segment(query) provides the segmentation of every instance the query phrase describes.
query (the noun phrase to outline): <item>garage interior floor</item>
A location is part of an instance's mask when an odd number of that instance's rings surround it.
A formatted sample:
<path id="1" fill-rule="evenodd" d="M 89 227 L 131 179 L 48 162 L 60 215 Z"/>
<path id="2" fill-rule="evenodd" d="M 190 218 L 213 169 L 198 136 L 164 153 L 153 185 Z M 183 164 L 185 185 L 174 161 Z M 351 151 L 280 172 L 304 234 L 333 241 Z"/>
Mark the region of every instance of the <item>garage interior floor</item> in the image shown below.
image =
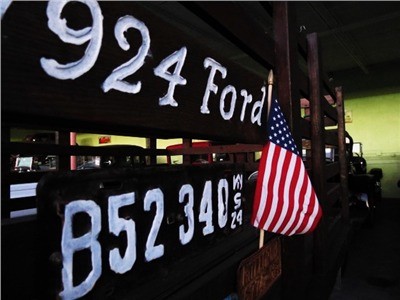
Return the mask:
<path id="1" fill-rule="evenodd" d="M 351 242 L 346 262 L 341 271 L 341 276 L 338 275 L 337 279 L 329 300 L 392 300 L 400 300 L 400 199 L 383 199 L 377 204 L 375 216 L 371 227 L 363 222 L 357 230 Z"/>

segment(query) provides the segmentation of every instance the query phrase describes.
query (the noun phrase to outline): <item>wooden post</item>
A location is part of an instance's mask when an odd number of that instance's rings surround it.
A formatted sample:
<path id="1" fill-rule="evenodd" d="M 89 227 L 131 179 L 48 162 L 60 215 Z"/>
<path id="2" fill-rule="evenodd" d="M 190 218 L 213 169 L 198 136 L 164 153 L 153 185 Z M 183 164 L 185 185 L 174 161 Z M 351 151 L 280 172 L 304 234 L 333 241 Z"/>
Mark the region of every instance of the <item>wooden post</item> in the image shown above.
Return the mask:
<path id="1" fill-rule="evenodd" d="M 149 149 L 155 150 L 157 147 L 157 139 L 155 138 L 146 138 L 146 148 Z M 148 157 L 146 157 L 147 164 L 152 165 L 158 164 L 157 163 L 157 158 L 155 155 L 151 155 Z"/>
<path id="2" fill-rule="evenodd" d="M 182 139 L 182 148 L 184 149 L 191 148 L 192 146 L 192 140 L 190 139 Z M 188 165 L 192 164 L 191 163 L 191 156 L 189 155 L 183 155 L 183 164 Z"/>
<path id="3" fill-rule="evenodd" d="M 341 213 L 343 221 L 347 223 L 349 222 L 349 214 L 348 191 L 348 169 L 346 156 L 345 133 L 344 107 L 342 87 L 336 87 L 335 92 L 337 101 L 336 106 L 338 114 L 338 129 L 339 151 L 340 179 L 341 195 L 341 201 L 342 209 Z"/>
<path id="4" fill-rule="evenodd" d="M 70 169 L 72 170 L 76 170 L 77 166 L 77 160 L 76 156 L 71 156 L 70 159 Z M 70 132 L 70 145 L 72 146 L 76 146 L 76 132 Z"/>
<path id="5" fill-rule="evenodd" d="M 3 148 L 1 155 L 1 176 L 2 180 L 1 189 L 1 211 L 2 219 L 9 218 L 10 216 L 10 179 L 9 181 L 11 169 L 10 154 L 14 154 L 4 150 Z M 2 123 L 1 138 L 2 144 L 9 143 L 10 141 L 10 127 L 6 126 Z"/>
<path id="6" fill-rule="evenodd" d="M 327 214 L 326 193 L 326 186 L 324 178 L 325 170 L 325 140 L 324 113 L 322 107 L 321 88 L 320 63 L 318 41 L 316 33 L 307 34 L 308 71 L 309 75 L 311 126 L 311 161 L 312 169 L 311 180 L 324 214 Z M 327 265 L 326 245 L 327 233 L 325 218 L 323 216 L 318 227 L 315 231 L 314 238 L 314 261 L 315 269 L 316 273 L 325 272 Z"/>
<path id="7" fill-rule="evenodd" d="M 300 98 L 300 93 L 298 83 L 300 69 L 299 71 L 297 52 L 297 26 L 294 7 L 294 3 L 277 1 L 273 3 L 273 23 L 274 29 L 275 51 L 276 55 L 275 62 L 277 94 L 280 105 L 291 130 L 292 135 L 298 149 L 302 149 L 301 131 L 300 124 L 301 119 Z M 311 263 L 312 259 L 310 251 L 312 240 L 310 236 L 301 235 L 299 236 L 285 237 L 282 241 L 282 298 L 286 299 L 305 298 L 306 288 L 311 278 L 312 265 Z"/>
<path id="8" fill-rule="evenodd" d="M 57 132 L 56 133 L 56 144 L 63 145 L 70 145 L 70 133 L 66 131 L 59 131 Z M 60 155 L 58 159 L 58 169 L 59 171 L 70 170 L 70 156 L 64 155 Z"/>
<path id="9" fill-rule="evenodd" d="M 279 103 L 291 130 L 292 136 L 299 150 L 301 148 L 301 144 L 300 117 L 300 95 L 298 83 L 299 74 L 299 70 L 297 54 L 297 32 L 294 30 L 296 26 L 296 19 L 294 13 L 294 8 L 290 7 L 294 4 L 287 2 L 274 2 L 274 32 L 275 42 L 276 64 L 276 84 L 278 92 L 278 99 Z"/>

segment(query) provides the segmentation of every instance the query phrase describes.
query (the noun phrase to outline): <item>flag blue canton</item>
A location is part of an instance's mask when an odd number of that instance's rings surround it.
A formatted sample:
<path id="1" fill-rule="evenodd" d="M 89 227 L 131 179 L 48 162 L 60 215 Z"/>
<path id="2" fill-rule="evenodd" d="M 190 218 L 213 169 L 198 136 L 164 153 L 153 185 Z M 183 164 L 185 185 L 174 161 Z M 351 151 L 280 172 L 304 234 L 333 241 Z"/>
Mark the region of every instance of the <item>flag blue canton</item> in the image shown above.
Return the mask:
<path id="1" fill-rule="evenodd" d="M 270 114 L 268 119 L 269 141 L 287 150 L 299 155 L 299 151 L 298 150 L 291 134 L 285 118 L 276 99 L 271 103 Z"/>

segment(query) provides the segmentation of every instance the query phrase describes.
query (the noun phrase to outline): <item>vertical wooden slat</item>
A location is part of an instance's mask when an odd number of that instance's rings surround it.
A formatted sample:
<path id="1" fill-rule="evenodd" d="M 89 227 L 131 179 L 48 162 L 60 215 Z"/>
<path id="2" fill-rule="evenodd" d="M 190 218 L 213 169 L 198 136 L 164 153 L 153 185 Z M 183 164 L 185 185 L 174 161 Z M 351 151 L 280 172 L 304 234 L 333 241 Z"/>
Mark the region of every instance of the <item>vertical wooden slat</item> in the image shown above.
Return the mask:
<path id="1" fill-rule="evenodd" d="M 157 146 L 157 139 L 155 138 L 146 138 L 146 148 L 149 149 L 156 150 Z M 152 165 L 158 164 L 157 163 L 157 159 L 155 155 L 151 155 L 145 159 L 147 159 L 147 164 Z"/>
<path id="2" fill-rule="evenodd" d="M 344 101 L 343 96 L 342 87 L 335 87 L 336 100 L 337 98 L 336 106 L 338 114 L 338 129 L 339 151 L 340 179 L 341 193 L 341 198 L 342 212 L 341 210 L 342 219 L 347 223 L 349 220 L 349 214 L 348 191 L 348 169 L 346 156 L 345 133 L 344 107 Z"/>
<path id="3" fill-rule="evenodd" d="M 311 177 L 312 183 L 321 205 L 324 214 L 327 214 L 328 206 L 326 192 L 324 171 L 325 165 L 325 143 L 324 122 L 323 118 L 324 114 L 321 103 L 322 98 L 321 96 L 320 61 L 317 33 L 312 33 L 307 35 L 308 66 L 310 90 L 311 133 L 311 158 L 312 172 Z M 327 248 L 326 250 L 327 241 L 326 218 L 323 217 L 318 227 L 315 231 L 314 238 L 314 256 L 315 272 L 320 273 L 325 272 L 327 267 Z"/>
<path id="4" fill-rule="evenodd" d="M 297 41 L 296 18 L 293 2 L 273 2 L 273 19 L 275 46 L 275 67 L 277 92 L 278 100 L 289 126 L 298 149 L 302 148 L 300 123 L 301 119 L 300 100 L 300 92 L 298 84 L 298 80 L 300 72 L 297 57 Z M 299 236 L 285 237 L 282 242 L 283 249 L 282 258 L 282 299 L 306 298 L 306 287 L 311 278 L 312 254 L 310 250 L 310 244 L 312 240 L 308 235 L 301 235 Z"/>
<path id="5" fill-rule="evenodd" d="M 72 170 L 76 170 L 77 166 L 77 157 L 75 156 L 71 156 L 70 159 L 70 169 Z M 70 145 L 72 146 L 76 146 L 76 136 L 77 136 L 76 132 L 70 132 Z"/>
<path id="6" fill-rule="evenodd" d="M 296 19 L 294 9 L 290 7 L 294 4 L 288 2 L 274 2 L 274 19 L 273 17 L 276 60 L 276 83 L 278 94 L 278 100 L 291 130 L 294 139 L 298 148 L 301 149 L 300 117 L 300 95 L 298 81 L 300 72 L 297 57 L 297 42 Z"/>
<path id="7" fill-rule="evenodd" d="M 192 140 L 190 139 L 182 139 L 182 147 L 183 149 L 187 148 L 191 148 L 192 146 Z M 192 164 L 191 163 L 191 156 L 189 155 L 183 155 L 183 164 L 188 165 Z"/>
<path id="8" fill-rule="evenodd" d="M 2 219 L 9 218 L 10 216 L 10 179 L 9 181 L 10 175 L 11 166 L 10 159 L 10 153 L 4 149 L 2 149 L 1 154 L 1 176 L 2 180 L 1 189 L 1 211 Z M 2 124 L 1 136 L 2 144 L 9 143 L 10 141 L 10 128 Z"/>
<path id="9" fill-rule="evenodd" d="M 56 132 L 56 144 L 65 145 L 70 145 L 70 133 L 66 131 L 58 131 L 60 132 Z M 58 159 L 58 170 L 69 170 L 70 168 L 70 156 L 64 155 L 60 155 Z"/>

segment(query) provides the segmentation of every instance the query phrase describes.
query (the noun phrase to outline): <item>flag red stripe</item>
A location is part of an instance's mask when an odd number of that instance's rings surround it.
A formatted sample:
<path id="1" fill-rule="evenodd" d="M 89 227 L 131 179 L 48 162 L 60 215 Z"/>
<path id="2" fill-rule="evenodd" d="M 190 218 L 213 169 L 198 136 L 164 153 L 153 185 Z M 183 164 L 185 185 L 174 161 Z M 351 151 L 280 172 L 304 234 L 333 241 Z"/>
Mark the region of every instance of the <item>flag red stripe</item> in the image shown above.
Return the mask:
<path id="1" fill-rule="evenodd" d="M 277 178 L 275 182 L 275 186 L 278 187 L 278 199 L 282 199 L 282 201 L 274 201 L 278 204 L 273 218 L 270 223 L 268 227 L 269 227 L 271 231 L 276 232 L 275 227 L 281 218 L 282 214 L 286 214 L 285 205 L 288 200 L 284 196 L 287 182 L 288 184 L 287 177 L 288 171 L 290 164 L 292 153 L 286 150 L 281 148 L 278 146 L 280 152 L 280 156 L 284 157 L 283 159 L 283 163 L 282 167 L 278 166 L 279 174 L 279 178 Z"/>
<path id="2" fill-rule="evenodd" d="M 308 222 L 310 215 L 311 215 L 310 208 L 312 209 L 310 205 L 312 198 L 313 189 L 307 173 L 306 171 L 304 174 L 304 186 L 306 187 L 306 191 L 305 192 L 302 196 L 302 205 L 300 206 L 301 210 L 300 209 L 299 219 L 297 222 L 297 226 L 296 226 L 291 234 L 296 234 L 300 233 Z"/>
<path id="3" fill-rule="evenodd" d="M 296 225 L 295 226 L 296 217 L 298 216 L 299 210 L 299 203 L 298 199 L 300 198 L 300 194 L 303 184 L 303 176 L 302 176 L 305 171 L 303 163 L 299 157 L 297 161 L 299 172 L 295 175 L 297 175 L 296 182 L 293 196 L 293 210 L 288 223 L 285 227 L 282 233 L 282 234 L 286 234 L 292 230 Z"/>
<path id="4" fill-rule="evenodd" d="M 274 184 L 277 173 L 278 169 L 277 171 L 276 162 L 278 161 L 280 152 L 277 148 L 272 142 L 270 146 L 270 147 L 273 152 L 272 155 L 272 164 L 269 166 L 265 166 L 268 168 L 269 172 L 269 177 L 264 176 L 263 181 L 266 180 L 268 184 L 267 187 L 266 203 L 264 211 L 265 213 L 261 215 L 260 223 L 261 227 L 267 230 L 266 221 L 270 218 L 272 203 L 273 205 L 273 198 L 274 196 L 272 191 L 274 190 Z M 269 155 L 271 155 L 270 152 Z"/>
<path id="5" fill-rule="evenodd" d="M 282 222 L 282 223 L 276 231 L 278 232 L 282 232 L 283 234 L 283 231 L 288 224 L 292 216 L 295 212 L 293 211 L 294 207 L 294 203 L 298 200 L 295 197 L 295 189 L 297 184 L 299 180 L 298 177 L 294 176 L 290 181 L 289 187 L 288 198 L 288 206 L 287 210 L 288 212 Z M 292 174 L 299 174 L 300 168 L 302 161 L 296 155 L 294 163 L 295 164 L 294 169 Z"/>
<path id="6" fill-rule="evenodd" d="M 263 179 L 265 175 L 266 168 L 262 166 L 266 166 L 266 162 L 267 160 L 270 142 L 268 142 L 263 148 L 261 157 L 259 165 L 259 169 L 257 179 L 255 193 L 253 206 L 252 217 L 252 224 L 256 224 L 254 225 L 258 228 L 259 220 L 256 220 L 256 217 L 260 208 L 261 197 L 263 184 Z"/>
<path id="7" fill-rule="evenodd" d="M 304 181 L 304 177 L 305 175 L 306 177 L 306 171 L 303 164 L 302 166 L 301 164 L 301 168 L 304 175 L 300 177 L 299 179 L 301 182 L 301 187 L 297 200 L 298 205 L 296 214 L 295 219 L 292 225 L 288 231 L 289 235 L 295 234 L 293 233 L 297 232 L 295 230 L 298 226 L 299 220 L 300 222 L 301 213 L 305 199 L 304 198 L 307 188 L 307 183 L 306 185 Z"/>

